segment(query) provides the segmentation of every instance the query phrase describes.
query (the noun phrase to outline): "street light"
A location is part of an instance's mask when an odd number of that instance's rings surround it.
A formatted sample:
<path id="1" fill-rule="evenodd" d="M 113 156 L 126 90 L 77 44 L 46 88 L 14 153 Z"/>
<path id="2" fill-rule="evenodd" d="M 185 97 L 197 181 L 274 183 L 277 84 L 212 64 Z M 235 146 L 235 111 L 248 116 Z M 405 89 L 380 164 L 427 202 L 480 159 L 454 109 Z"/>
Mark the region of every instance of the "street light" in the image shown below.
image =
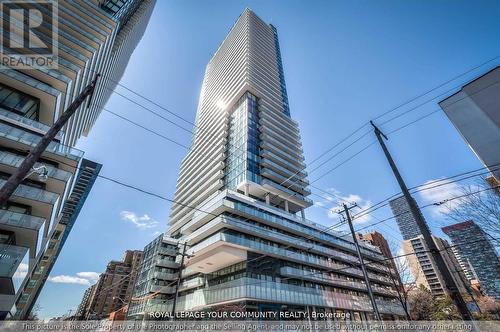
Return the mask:
<path id="1" fill-rule="evenodd" d="M 25 180 L 33 174 L 38 174 L 38 179 L 43 182 L 46 182 L 48 178 L 48 170 L 46 166 L 44 165 L 42 165 L 38 167 L 33 166 L 30 172 L 25 176 L 23 180 Z"/>

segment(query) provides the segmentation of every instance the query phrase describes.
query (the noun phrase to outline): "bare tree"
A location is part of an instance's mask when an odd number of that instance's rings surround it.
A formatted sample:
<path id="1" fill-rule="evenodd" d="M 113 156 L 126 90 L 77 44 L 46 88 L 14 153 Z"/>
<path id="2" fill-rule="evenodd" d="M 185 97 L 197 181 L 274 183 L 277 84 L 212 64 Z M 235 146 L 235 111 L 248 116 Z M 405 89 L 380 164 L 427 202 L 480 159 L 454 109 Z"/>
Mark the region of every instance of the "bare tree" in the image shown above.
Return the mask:
<path id="1" fill-rule="evenodd" d="M 31 321 L 35 321 L 39 320 L 39 316 L 38 318 L 39 313 L 42 308 L 38 303 L 36 304 L 35 304 L 33 308 L 29 314 L 27 318 L 27 320 Z"/>
<path id="2" fill-rule="evenodd" d="M 408 303 L 411 309 L 410 315 L 413 320 L 432 320 L 432 315 L 434 308 L 434 299 L 432 295 L 428 289 L 427 290 L 422 284 L 420 287 L 415 289 L 409 293 Z"/>
<path id="3" fill-rule="evenodd" d="M 472 220 L 480 226 L 484 232 L 488 234 L 490 238 L 497 248 L 500 244 L 498 240 L 494 240 L 500 238 L 500 194 L 495 190 L 485 190 L 492 188 L 483 181 L 472 185 L 470 184 L 461 186 L 462 197 L 459 198 L 445 205 L 447 209 L 444 213 L 447 218 L 456 222 L 462 222 L 468 220 Z"/>
<path id="4" fill-rule="evenodd" d="M 410 320 L 411 316 L 409 311 L 408 298 L 409 293 L 416 288 L 414 281 L 417 277 L 413 275 L 410 266 L 409 261 L 406 256 L 399 256 L 393 257 L 392 261 L 388 261 L 388 267 L 389 275 L 394 287 L 397 291 L 398 299 L 405 312 L 408 319 Z M 391 252 L 399 252 L 399 248 L 395 242 L 391 242 Z M 391 273 L 391 269 L 389 269 L 392 266 L 396 268 L 396 273 Z"/>

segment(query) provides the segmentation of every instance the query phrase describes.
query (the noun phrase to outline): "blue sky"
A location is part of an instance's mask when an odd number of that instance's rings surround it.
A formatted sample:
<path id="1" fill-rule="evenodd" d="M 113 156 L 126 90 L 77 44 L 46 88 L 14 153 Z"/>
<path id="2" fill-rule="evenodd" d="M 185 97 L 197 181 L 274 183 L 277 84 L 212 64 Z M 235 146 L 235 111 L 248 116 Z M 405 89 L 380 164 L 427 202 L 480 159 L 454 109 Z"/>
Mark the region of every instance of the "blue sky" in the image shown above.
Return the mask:
<path id="1" fill-rule="evenodd" d="M 500 54 L 498 14 L 500 3 L 496 1 L 309 1 L 159 0 L 145 34 L 133 55 L 121 83 L 191 121 L 194 119 L 205 66 L 243 9 L 250 6 L 263 20 L 277 26 L 292 117 L 299 122 L 306 161 L 311 161 L 366 121 Z M 120 259 L 126 249 L 141 249 L 159 232 L 166 231 L 170 203 L 98 179 L 39 298 L 42 318 L 57 316 L 77 307 L 84 291 L 111 259 Z M 104 165 L 101 173 L 168 197 L 173 197 L 179 164 L 186 150 L 133 126 L 104 111 L 88 137 L 81 140 L 78 147 L 86 152 L 85 156 Z M 441 111 L 391 136 L 388 144 L 409 186 L 479 168 L 480 164 Z M 373 146 L 315 183 L 319 187 L 368 206 L 398 192 L 398 187 L 378 145 Z M 190 135 L 114 94 L 106 107 L 184 144 L 189 145 Z M 474 77 L 499 64 L 497 60 L 396 111 L 402 112 Z M 362 148 L 375 137 L 369 136 L 309 175 L 311 181 Z M 437 108 L 438 99 L 381 128 L 388 131 Z M 306 214 L 309 219 L 329 226 L 337 222 L 337 217 L 329 218 L 326 208 L 312 207 Z M 392 242 L 401 240 L 395 222 L 389 221 L 375 227 Z M 436 232 L 448 222 L 437 211 L 427 209 L 425 213 L 432 230 Z M 451 195 L 457 189 L 451 186 L 416 199 L 422 204 Z M 125 91 L 117 90 L 169 118 L 168 113 Z M 374 214 L 381 219 L 391 216 L 389 209 L 381 209 Z M 335 205 L 316 196 L 310 197 L 329 208 Z M 355 226 L 362 227 L 378 220 L 373 216 Z"/>

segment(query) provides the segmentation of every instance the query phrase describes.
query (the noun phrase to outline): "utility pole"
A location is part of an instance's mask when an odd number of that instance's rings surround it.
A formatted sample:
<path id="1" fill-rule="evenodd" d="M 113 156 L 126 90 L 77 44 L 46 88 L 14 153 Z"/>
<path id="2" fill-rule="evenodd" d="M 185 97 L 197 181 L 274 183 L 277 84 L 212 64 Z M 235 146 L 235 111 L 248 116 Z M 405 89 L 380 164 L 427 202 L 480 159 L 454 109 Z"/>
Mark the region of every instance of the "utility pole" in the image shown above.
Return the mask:
<path id="1" fill-rule="evenodd" d="M 343 204 L 344 212 L 340 211 L 339 214 L 345 213 L 347 221 L 349 225 L 358 256 L 361 266 L 364 277 L 365 282 L 368 290 L 368 294 L 373 308 L 374 316 L 374 320 L 381 320 L 380 314 L 375 300 L 365 265 L 357 239 L 353 226 L 352 221 L 349 210 L 357 206 L 357 204 L 352 205 L 354 206 L 348 207 L 345 203 Z"/>
<path id="2" fill-rule="evenodd" d="M 185 241 L 183 245 L 183 249 L 182 254 L 180 266 L 178 279 L 177 280 L 175 293 L 173 301 L 172 309 L 171 314 L 171 320 L 174 320 L 177 300 L 179 289 L 181 281 L 183 267 L 184 265 L 184 259 L 186 255 L 186 253 L 187 241 Z"/>
<path id="3" fill-rule="evenodd" d="M 99 74 L 97 74 L 93 81 L 88 85 L 84 89 L 70 105 L 30 152 L 28 155 L 0 189 L 0 208 L 4 207 L 11 196 L 25 178 L 46 149 L 47 147 L 53 140 L 57 134 L 86 99 L 89 95 L 90 96 L 88 107 L 94 91 Z"/>
<path id="4" fill-rule="evenodd" d="M 406 201 L 423 237 L 424 241 L 436 264 L 439 271 L 443 277 L 444 285 L 455 304 L 463 320 L 467 321 L 472 320 L 472 316 L 465 302 L 462 297 L 454 280 L 445 262 L 432 238 L 431 233 L 416 202 L 411 195 L 390 153 L 387 148 L 383 139 L 389 140 L 371 120 L 370 124 L 374 127 L 374 131 L 393 172 L 401 189 Z"/>

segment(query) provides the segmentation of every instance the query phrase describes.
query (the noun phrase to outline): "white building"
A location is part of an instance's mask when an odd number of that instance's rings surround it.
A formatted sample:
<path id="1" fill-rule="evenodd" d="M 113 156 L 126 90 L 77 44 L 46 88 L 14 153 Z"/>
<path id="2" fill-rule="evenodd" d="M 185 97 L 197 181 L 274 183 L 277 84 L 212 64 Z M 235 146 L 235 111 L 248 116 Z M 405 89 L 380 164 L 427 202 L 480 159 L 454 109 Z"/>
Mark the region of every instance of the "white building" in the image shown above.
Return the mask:
<path id="1" fill-rule="evenodd" d="M 290 115 L 277 32 L 274 26 L 265 23 L 247 8 L 240 16 L 206 67 L 196 118 L 196 124 L 191 149 L 181 163 L 175 198 L 170 218 L 168 234 L 181 243 L 187 242 L 188 248 L 176 311 L 209 309 L 214 310 L 279 311 L 312 310 L 352 314 L 351 319 L 366 319 L 372 317 L 373 312 L 353 242 L 341 238 L 335 233 L 306 219 L 304 210 L 312 204 L 298 126 Z M 384 319 L 404 315 L 385 265 L 373 261 L 385 259 L 374 247 L 364 246 L 362 250 L 378 305 Z M 158 296 L 154 296 L 128 312 L 131 317 L 148 317 L 147 313 L 153 311 L 169 312 L 172 308 L 173 293 L 165 292 Z"/>
<path id="2" fill-rule="evenodd" d="M 496 179 L 496 183 L 500 183 L 500 70 L 500 66 L 499 66 L 463 86 L 460 91 L 438 103 L 471 149 L 492 174 Z"/>

